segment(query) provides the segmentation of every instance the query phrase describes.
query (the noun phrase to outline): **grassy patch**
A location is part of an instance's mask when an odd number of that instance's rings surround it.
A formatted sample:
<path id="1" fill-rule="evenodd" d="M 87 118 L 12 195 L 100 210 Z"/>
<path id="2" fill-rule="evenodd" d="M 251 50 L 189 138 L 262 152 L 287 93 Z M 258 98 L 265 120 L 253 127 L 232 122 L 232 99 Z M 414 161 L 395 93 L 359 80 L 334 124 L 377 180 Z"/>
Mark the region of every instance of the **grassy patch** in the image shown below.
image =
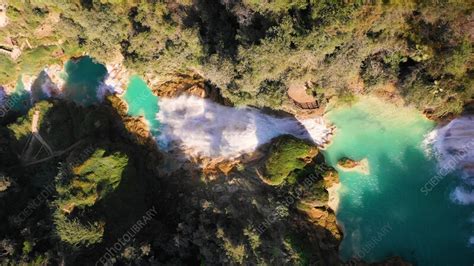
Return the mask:
<path id="1" fill-rule="evenodd" d="M 47 66 L 56 63 L 60 63 L 60 60 L 54 57 L 53 54 L 58 48 L 55 46 L 40 46 L 33 49 L 28 50 L 24 51 L 19 60 L 20 60 L 19 65 L 22 73 L 32 75 L 36 75 L 43 69 Z"/>
<path id="2" fill-rule="evenodd" d="M 3 54 L 0 54 L 0 84 L 6 84 L 11 82 L 15 80 L 17 76 L 16 67 L 14 62 L 7 56 Z"/>

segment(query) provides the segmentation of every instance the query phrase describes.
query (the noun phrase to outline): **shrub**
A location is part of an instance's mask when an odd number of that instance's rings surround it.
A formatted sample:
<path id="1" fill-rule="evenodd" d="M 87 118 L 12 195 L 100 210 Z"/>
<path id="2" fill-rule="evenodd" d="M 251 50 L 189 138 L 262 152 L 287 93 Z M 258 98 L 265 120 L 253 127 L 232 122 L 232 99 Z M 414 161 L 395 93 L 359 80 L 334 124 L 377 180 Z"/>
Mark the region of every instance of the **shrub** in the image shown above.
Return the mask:
<path id="1" fill-rule="evenodd" d="M 58 237 L 64 242 L 68 244 L 76 247 L 83 246 L 89 246 L 101 242 L 103 236 L 104 230 L 104 226 L 97 222 L 90 224 L 85 225 L 76 219 L 70 219 L 63 214 L 60 210 L 57 210 L 54 215 L 54 219 L 55 231 Z"/>
<path id="2" fill-rule="evenodd" d="M 81 208 L 93 206 L 99 200 L 105 197 L 119 185 L 124 170 L 128 163 L 128 157 L 121 153 L 115 153 L 107 155 L 105 150 L 98 148 L 83 164 L 73 167 L 72 171 L 73 177 L 64 183 L 58 183 L 57 190 L 59 195 L 58 204 L 59 208 L 67 210 L 77 207 Z"/>
<path id="3" fill-rule="evenodd" d="M 303 141 L 290 136 L 286 136 L 278 139 L 271 149 L 270 154 L 265 164 L 265 168 L 269 183 L 273 185 L 280 185 L 286 180 L 291 183 L 294 183 L 297 179 L 299 172 L 303 171 L 308 164 L 305 160 L 309 156 L 314 156 L 317 154 L 311 153 L 315 148 Z"/>

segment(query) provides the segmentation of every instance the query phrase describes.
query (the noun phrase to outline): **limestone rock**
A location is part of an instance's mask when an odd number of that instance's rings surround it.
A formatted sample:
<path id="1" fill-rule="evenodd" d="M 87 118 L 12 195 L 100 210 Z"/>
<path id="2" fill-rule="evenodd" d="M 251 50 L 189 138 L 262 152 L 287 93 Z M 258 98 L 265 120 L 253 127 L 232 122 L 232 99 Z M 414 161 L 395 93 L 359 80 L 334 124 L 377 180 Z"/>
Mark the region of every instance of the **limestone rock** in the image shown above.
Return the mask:
<path id="1" fill-rule="evenodd" d="M 229 101 L 223 98 L 220 94 L 219 89 L 213 86 L 209 83 L 201 76 L 197 74 L 194 73 L 190 74 L 176 74 L 174 78 L 163 82 L 160 82 L 156 85 L 152 85 L 152 89 L 155 95 L 162 97 L 177 97 L 185 93 L 196 96 L 202 98 L 208 98 L 218 103 L 225 105 L 231 105 Z"/>

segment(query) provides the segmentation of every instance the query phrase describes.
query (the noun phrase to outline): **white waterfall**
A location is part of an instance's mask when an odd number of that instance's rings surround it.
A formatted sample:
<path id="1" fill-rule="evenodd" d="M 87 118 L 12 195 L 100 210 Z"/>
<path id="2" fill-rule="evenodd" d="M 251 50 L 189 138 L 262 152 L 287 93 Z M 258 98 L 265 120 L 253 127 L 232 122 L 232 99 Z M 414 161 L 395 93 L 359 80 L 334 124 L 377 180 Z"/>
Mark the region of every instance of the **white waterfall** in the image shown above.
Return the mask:
<path id="1" fill-rule="evenodd" d="M 452 192 L 451 197 L 455 202 L 462 204 L 474 204 L 474 116 L 465 116 L 455 119 L 445 126 L 437 129 L 431 133 L 427 140 L 427 142 L 432 144 L 433 150 L 439 164 L 440 171 L 447 173 L 457 170 L 461 172 L 461 184 Z"/>
<path id="2" fill-rule="evenodd" d="M 286 133 L 302 139 L 310 140 L 319 145 L 323 144 L 328 141 L 331 131 L 321 118 L 304 120 L 299 121 L 292 117 L 281 118 L 265 114 L 254 108 L 247 107 L 243 108 L 233 108 L 220 105 L 209 100 L 184 95 L 176 98 L 164 98 L 159 100 L 159 112 L 156 117 L 162 125 L 158 141 L 163 146 L 175 143 L 195 154 L 211 157 L 224 157 L 231 158 L 256 150 L 259 145 L 269 142 L 273 138 Z"/>

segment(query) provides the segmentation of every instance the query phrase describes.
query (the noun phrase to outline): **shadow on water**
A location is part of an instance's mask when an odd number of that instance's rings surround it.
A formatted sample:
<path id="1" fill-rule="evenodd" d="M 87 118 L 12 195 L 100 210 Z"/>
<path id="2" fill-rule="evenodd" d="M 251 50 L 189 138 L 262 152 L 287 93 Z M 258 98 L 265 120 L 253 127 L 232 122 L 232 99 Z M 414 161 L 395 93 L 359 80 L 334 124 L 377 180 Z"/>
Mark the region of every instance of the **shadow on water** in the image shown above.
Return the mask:
<path id="1" fill-rule="evenodd" d="M 86 56 L 75 59 L 71 59 L 65 64 L 66 82 L 63 92 L 66 99 L 71 100 L 79 104 L 87 106 L 93 104 L 97 104 L 101 101 L 98 96 L 98 88 L 104 80 L 107 74 L 107 70 L 105 66 L 95 61 L 91 57 Z"/>
<path id="2" fill-rule="evenodd" d="M 9 106 L 8 107 L 9 110 L 15 113 L 24 114 L 28 111 L 31 106 L 30 96 L 28 91 L 25 90 L 25 86 L 22 80 L 22 77 L 20 76 L 17 81 L 16 87 L 14 92 L 8 97 L 10 102 Z"/>

